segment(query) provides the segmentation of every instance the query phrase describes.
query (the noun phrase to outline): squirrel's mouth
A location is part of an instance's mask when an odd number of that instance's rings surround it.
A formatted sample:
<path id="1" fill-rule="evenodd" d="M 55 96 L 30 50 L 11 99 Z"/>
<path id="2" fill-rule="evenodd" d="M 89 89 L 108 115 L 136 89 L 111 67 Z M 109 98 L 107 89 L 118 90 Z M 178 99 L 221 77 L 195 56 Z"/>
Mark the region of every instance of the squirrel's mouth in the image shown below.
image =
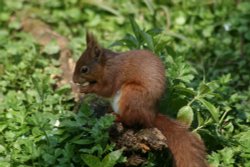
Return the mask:
<path id="1" fill-rule="evenodd" d="M 92 85 L 97 83 L 97 81 L 89 81 L 89 85 Z"/>
<path id="2" fill-rule="evenodd" d="M 84 87 L 95 84 L 98 82 L 96 81 L 85 81 L 87 82 L 79 83 L 75 83 L 79 86 Z"/>

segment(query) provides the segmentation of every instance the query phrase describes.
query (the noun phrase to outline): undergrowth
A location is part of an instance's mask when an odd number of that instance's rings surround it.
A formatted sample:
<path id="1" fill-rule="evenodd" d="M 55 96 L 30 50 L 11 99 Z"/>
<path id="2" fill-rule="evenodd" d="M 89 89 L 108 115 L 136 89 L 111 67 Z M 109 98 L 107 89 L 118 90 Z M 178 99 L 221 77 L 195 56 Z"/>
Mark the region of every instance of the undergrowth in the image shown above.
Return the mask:
<path id="1" fill-rule="evenodd" d="M 250 35 L 249 31 L 250 23 L 250 4 L 247 0 L 237 1 L 200 1 L 196 0 L 186 1 L 173 0 L 167 1 L 152 1 L 148 0 L 138 1 L 116 1 L 112 0 L 102 1 L 71 0 L 67 1 L 53 0 L 36 1 L 18 0 L 13 1 L 4 0 L 0 2 L 0 131 L 0 167 L 57 166 L 84 166 L 97 167 L 102 166 L 109 167 L 124 163 L 126 159 L 121 150 L 116 150 L 113 142 L 109 141 L 108 130 L 114 120 L 113 116 L 107 115 L 97 119 L 88 104 L 84 102 L 77 113 L 72 112 L 74 104 L 69 85 L 54 89 L 55 81 L 51 76 L 61 73 L 57 56 L 60 50 L 56 43 L 50 43 L 44 49 L 28 34 L 21 31 L 21 16 L 26 15 L 40 19 L 49 24 L 51 28 L 69 39 L 74 58 L 77 59 L 85 48 L 85 28 L 96 34 L 102 45 L 118 51 L 137 49 L 148 49 L 159 55 L 166 66 L 167 89 L 160 105 L 161 111 L 191 126 L 191 130 L 204 140 L 207 148 L 209 163 L 215 167 L 230 166 L 246 167 L 250 165 L 250 86 L 249 64 L 250 60 Z M 161 166 L 165 159 L 150 153 L 146 166 Z M 12 19 L 13 15 L 18 19 Z"/>

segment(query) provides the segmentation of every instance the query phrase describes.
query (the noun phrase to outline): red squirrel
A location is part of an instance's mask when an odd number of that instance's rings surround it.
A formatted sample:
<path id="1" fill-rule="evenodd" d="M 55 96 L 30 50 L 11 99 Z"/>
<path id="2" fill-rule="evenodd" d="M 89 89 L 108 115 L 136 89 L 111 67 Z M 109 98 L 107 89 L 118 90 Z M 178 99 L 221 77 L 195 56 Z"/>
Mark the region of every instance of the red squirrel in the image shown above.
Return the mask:
<path id="1" fill-rule="evenodd" d="M 81 93 L 94 93 L 100 96 L 111 99 L 111 106 L 121 122 L 129 126 L 140 125 L 146 128 L 155 127 L 159 129 L 166 138 L 168 146 L 173 156 L 174 162 L 173 166 L 178 167 L 207 167 L 205 147 L 201 139 L 200 139 L 188 130 L 188 127 L 172 119 L 157 112 L 156 107 L 157 102 L 159 101 L 165 90 L 165 69 L 163 64 L 159 58 L 151 52 L 146 50 L 135 50 L 119 53 L 114 52 L 104 48 L 99 45 L 95 37 L 91 33 L 87 33 L 86 42 L 88 46 L 77 62 L 75 68 L 73 76 L 73 82 L 78 85 Z"/>

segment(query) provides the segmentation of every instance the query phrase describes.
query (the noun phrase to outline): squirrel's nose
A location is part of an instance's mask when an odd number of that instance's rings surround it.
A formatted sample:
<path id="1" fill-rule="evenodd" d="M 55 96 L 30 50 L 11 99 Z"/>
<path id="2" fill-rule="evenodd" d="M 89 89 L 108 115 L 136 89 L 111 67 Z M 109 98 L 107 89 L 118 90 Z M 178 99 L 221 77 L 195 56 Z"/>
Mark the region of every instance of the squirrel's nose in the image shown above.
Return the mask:
<path id="1" fill-rule="evenodd" d="M 81 85 L 82 83 L 86 82 L 86 80 L 82 78 L 77 76 L 78 75 L 73 75 L 73 76 L 72 80 L 73 78 L 72 82 L 77 85 Z"/>
<path id="2" fill-rule="evenodd" d="M 74 74 L 72 78 L 72 82 L 75 83 L 77 83 L 77 78 L 75 74 Z"/>

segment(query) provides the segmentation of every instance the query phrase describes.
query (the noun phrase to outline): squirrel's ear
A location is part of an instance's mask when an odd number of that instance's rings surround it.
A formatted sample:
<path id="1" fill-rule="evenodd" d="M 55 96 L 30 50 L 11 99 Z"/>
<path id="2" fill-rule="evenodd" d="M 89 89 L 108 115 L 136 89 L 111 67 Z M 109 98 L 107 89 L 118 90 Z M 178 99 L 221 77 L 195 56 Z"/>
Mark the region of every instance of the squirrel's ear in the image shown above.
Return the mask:
<path id="1" fill-rule="evenodd" d="M 101 62 L 102 62 L 104 57 L 103 56 L 103 51 L 101 47 L 97 46 L 95 46 L 94 49 L 94 55 L 93 55 L 96 61 Z"/>
<path id="2" fill-rule="evenodd" d="M 93 34 L 87 31 L 86 38 L 87 47 L 92 50 L 94 51 L 92 55 L 93 57 L 94 55 L 94 59 L 99 62 L 102 62 L 104 58 L 103 55 L 103 51 L 102 46 L 101 48 Z"/>
<path id="3" fill-rule="evenodd" d="M 93 38 L 93 35 L 88 31 L 86 31 L 86 44 L 92 43 L 91 42 Z"/>
<path id="4" fill-rule="evenodd" d="M 94 51 L 93 53 L 95 53 L 91 56 L 94 56 L 94 59 L 99 62 L 101 62 L 103 58 L 102 53 L 103 55 L 103 49 L 101 48 L 93 34 L 87 31 L 86 38 L 87 47 Z"/>
<path id="5" fill-rule="evenodd" d="M 93 47 L 98 46 L 98 43 L 96 39 L 93 34 L 87 31 L 86 38 L 87 47 Z"/>

